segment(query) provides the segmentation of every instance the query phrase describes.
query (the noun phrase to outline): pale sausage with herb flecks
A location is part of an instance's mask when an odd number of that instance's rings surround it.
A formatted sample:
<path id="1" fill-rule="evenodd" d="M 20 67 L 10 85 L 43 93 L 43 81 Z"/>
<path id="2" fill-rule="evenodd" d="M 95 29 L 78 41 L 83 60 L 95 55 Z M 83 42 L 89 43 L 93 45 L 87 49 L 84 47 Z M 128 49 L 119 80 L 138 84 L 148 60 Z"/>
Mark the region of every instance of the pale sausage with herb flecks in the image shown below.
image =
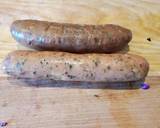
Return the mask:
<path id="1" fill-rule="evenodd" d="M 144 58 L 137 55 L 129 54 L 97 54 L 93 53 L 87 54 L 76 54 L 63 52 L 39 51 L 14 51 L 9 54 L 6 58 L 3 63 L 3 67 L 6 72 L 10 75 L 16 76 L 16 77 L 20 78 L 51 79 L 55 80 L 74 81 L 80 81 L 103 82 L 123 82 L 143 80 L 146 76 L 148 72 L 149 68 L 149 64 L 148 63 Z"/>

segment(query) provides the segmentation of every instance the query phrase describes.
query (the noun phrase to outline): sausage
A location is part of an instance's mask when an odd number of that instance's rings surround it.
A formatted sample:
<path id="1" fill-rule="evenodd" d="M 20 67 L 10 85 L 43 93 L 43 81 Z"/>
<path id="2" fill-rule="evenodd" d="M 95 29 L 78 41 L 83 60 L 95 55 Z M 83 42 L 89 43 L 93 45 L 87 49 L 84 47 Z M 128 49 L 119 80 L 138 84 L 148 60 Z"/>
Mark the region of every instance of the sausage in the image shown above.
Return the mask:
<path id="1" fill-rule="evenodd" d="M 65 81 L 79 81 L 102 82 L 123 82 L 143 80 L 146 76 L 148 72 L 149 68 L 149 65 L 147 61 L 142 57 L 136 55 L 128 54 L 122 54 L 118 53 L 112 54 L 97 54 L 93 53 L 83 54 L 76 54 L 64 52 L 48 51 L 31 51 L 20 50 L 12 52 L 4 59 L 3 63 L 3 70 L 10 75 L 20 78 L 44 79 L 60 80 Z"/>
<path id="2" fill-rule="evenodd" d="M 11 33 L 14 39 L 21 44 L 34 49 L 41 50 L 58 51 L 82 53 L 88 53 L 92 52 L 99 53 L 110 53 L 118 51 L 124 48 L 132 38 L 132 34 L 131 31 L 125 28 L 121 27 L 117 25 L 108 24 L 104 25 L 83 25 L 67 23 L 59 23 L 43 21 L 33 20 L 18 20 L 14 22 L 13 22 L 11 26 Z"/>

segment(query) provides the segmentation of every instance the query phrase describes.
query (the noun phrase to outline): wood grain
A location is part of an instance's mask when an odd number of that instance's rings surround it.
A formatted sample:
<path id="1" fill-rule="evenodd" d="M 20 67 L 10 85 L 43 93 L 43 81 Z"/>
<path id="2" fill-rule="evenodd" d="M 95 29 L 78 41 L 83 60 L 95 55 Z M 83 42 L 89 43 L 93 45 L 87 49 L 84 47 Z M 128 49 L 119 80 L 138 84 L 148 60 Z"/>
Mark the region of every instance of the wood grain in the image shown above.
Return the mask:
<path id="1" fill-rule="evenodd" d="M 72 0 L 52 0 L 54 1 L 48 0 L 44 1 L 38 0 L 34 0 L 30 1 L 26 0 L 22 0 L 18 1 L 13 0 L 11 1 L 1 1 L 0 4 L 0 46 L 1 44 L 0 51 L 0 62 L 8 52 L 16 49 L 16 42 L 12 39 L 9 31 L 9 27 L 11 23 L 15 20 L 20 19 L 26 19 L 30 18 L 35 19 L 52 21 L 61 22 L 66 22 L 86 24 L 99 24 L 112 23 L 121 25 L 128 28 L 132 30 L 133 34 L 133 39 L 129 45 L 130 52 L 133 53 L 144 56 L 148 60 L 150 64 L 150 70 L 149 75 L 160 75 L 160 58 L 160 42 L 160 4 L 159 0 L 155 1 L 136 0 L 130 1 L 124 0 L 120 1 L 116 0 L 109 1 L 103 0 L 94 0 L 86 2 L 85 0 L 80 0 L 76 1 Z M 146 38 L 151 38 L 150 43 Z M 1 70 L 0 73 L 2 75 L 4 75 Z"/>
<path id="2" fill-rule="evenodd" d="M 11 36 L 9 30 L 10 25 L 14 20 L 23 19 L 35 19 L 62 22 L 86 24 L 100 24 L 111 23 L 120 25 L 131 29 L 133 33 L 133 38 L 129 45 L 129 52 L 143 56 L 150 62 L 150 70 L 148 76 L 147 81 L 152 87 L 148 90 L 135 89 L 97 88 L 73 88 L 73 85 L 70 89 L 62 87 L 53 87 L 47 86 L 49 83 L 44 83 L 46 87 L 39 87 L 27 86 L 30 85 L 15 79 L 9 78 L 0 70 L 0 119 L 8 121 L 8 128 L 56 128 L 104 128 L 108 127 L 119 128 L 160 128 L 160 94 L 159 96 L 160 88 L 160 28 L 160 0 L 131 0 L 133 1 L 125 0 L 88 0 L 90 1 L 82 0 L 44 0 L 46 1 L 38 0 L 10 0 L 0 1 L 0 66 L 1 68 L 1 63 L 5 56 L 11 51 L 18 49 L 24 49 L 24 47 L 19 46 Z M 152 40 L 148 42 L 147 37 Z"/>
<path id="3" fill-rule="evenodd" d="M 159 102 L 160 96 L 159 94 L 160 90 L 159 86 L 160 84 L 160 77 L 150 77 L 146 80 L 151 86 L 150 90 L 134 89 L 119 89 L 115 88 L 110 89 L 106 88 L 100 89 L 88 88 L 75 88 L 69 84 L 67 85 L 69 88 L 53 83 L 47 87 L 47 83 L 44 83 L 46 87 L 39 86 L 39 87 L 34 86 L 30 86 L 26 83 L 12 78 L 5 78 L 1 77 L 0 80 L 0 118 L 8 122 L 8 128 L 54 128 L 105 128 L 109 127 L 118 128 L 160 128 L 160 100 Z"/>

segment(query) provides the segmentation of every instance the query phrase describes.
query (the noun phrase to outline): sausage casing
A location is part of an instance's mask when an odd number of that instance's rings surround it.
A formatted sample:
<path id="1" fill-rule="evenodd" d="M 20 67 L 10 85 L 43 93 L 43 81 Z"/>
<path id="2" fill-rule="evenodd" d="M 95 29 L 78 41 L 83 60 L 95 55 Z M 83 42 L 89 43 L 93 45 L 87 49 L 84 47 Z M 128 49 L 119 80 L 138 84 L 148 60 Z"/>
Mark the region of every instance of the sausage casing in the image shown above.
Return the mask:
<path id="1" fill-rule="evenodd" d="M 148 72 L 149 66 L 148 62 L 142 57 L 136 55 L 128 54 L 122 54 L 118 53 L 114 54 L 96 54 L 92 53 L 86 54 L 76 54 L 63 52 L 41 51 L 30 51 L 18 50 L 20 51 L 15 51 L 10 53 L 6 58 L 3 63 L 3 67 L 5 71 L 9 74 L 20 78 L 51 79 L 55 80 L 74 81 L 80 81 L 103 82 L 121 82 L 132 81 L 143 80 L 146 76 Z"/>
<path id="2" fill-rule="evenodd" d="M 63 51 L 65 52 L 88 53 L 94 52 L 97 53 L 112 53 L 120 50 L 124 48 L 132 38 L 132 34 L 130 30 L 120 26 L 116 25 L 109 24 L 103 25 L 83 25 L 67 23 L 59 23 L 43 21 L 31 20 L 17 20 L 12 23 L 11 28 L 11 33 L 15 40 L 21 44 L 28 47 L 39 50 Z"/>

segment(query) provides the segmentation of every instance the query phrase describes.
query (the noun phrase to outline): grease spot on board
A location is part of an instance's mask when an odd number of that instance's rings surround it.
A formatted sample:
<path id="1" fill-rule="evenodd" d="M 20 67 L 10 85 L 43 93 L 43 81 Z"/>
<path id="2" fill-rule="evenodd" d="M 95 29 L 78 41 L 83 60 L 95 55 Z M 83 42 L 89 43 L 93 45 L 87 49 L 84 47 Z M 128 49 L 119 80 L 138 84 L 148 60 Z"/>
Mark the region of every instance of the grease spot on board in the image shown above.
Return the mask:
<path id="1" fill-rule="evenodd" d="M 151 42 L 151 38 L 147 38 L 148 41 Z"/>
<path id="2" fill-rule="evenodd" d="M 94 97 L 99 98 L 100 96 L 96 94 L 95 93 Z"/>

